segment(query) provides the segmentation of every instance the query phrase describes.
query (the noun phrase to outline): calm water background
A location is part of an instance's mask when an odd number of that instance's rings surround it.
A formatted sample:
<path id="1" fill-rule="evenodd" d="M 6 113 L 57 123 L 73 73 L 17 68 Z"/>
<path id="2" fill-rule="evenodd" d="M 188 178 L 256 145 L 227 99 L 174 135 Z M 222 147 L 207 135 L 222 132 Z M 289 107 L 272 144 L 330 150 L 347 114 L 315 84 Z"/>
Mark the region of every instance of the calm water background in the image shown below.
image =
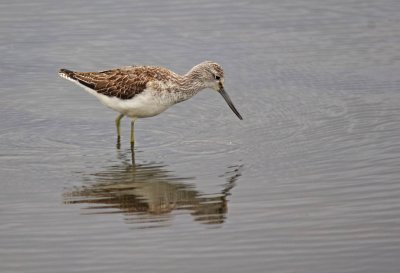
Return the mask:
<path id="1" fill-rule="evenodd" d="M 399 272 L 400 258 L 400 2 L 396 0 L 370 1 L 191 1 L 3 1 L 0 5 L 0 272 L 327 272 Z M 208 90 L 154 118 L 137 121 L 136 165 L 131 165 L 129 143 L 129 121 L 123 120 L 122 148 L 117 151 L 114 121 L 116 115 L 78 87 L 58 77 L 57 70 L 62 67 L 83 71 L 102 70 L 123 65 L 142 64 L 162 65 L 182 74 L 204 59 L 219 61 L 225 69 L 227 90 L 245 120 L 239 121 L 218 94 Z"/>

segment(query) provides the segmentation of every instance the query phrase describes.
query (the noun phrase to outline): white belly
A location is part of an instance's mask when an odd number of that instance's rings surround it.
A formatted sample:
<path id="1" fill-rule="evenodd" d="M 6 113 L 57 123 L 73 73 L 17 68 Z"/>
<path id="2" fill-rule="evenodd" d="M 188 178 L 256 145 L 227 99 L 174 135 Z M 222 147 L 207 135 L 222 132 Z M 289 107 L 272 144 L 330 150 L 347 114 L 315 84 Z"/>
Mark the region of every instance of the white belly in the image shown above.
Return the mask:
<path id="1" fill-rule="evenodd" d="M 93 90 L 84 86 L 87 91 L 99 99 L 101 103 L 110 108 L 120 113 L 132 118 L 142 118 L 155 116 L 161 113 L 170 107 L 172 105 L 166 104 L 162 104 L 161 101 L 154 96 L 152 90 L 147 89 L 142 92 L 131 99 L 123 100 L 116 97 L 109 97 L 105 95 L 100 94 Z"/>

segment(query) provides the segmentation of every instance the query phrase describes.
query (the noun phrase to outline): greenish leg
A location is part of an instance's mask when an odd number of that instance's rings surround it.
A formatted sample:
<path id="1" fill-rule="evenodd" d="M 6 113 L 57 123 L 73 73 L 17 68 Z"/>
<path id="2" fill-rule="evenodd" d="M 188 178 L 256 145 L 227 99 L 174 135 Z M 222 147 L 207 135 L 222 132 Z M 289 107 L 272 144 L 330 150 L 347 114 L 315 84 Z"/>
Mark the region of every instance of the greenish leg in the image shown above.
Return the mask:
<path id="1" fill-rule="evenodd" d="M 116 118 L 115 122 L 117 130 L 117 147 L 119 150 L 120 146 L 120 141 L 121 137 L 120 128 L 120 124 L 121 120 L 124 116 L 125 115 L 121 114 Z"/>
<path id="2" fill-rule="evenodd" d="M 121 114 L 116 118 L 115 122 L 117 130 L 117 135 L 119 139 L 121 135 L 120 132 L 120 124 L 121 120 L 124 116 L 125 115 Z"/>
<path id="3" fill-rule="evenodd" d="M 135 140 L 134 135 L 134 124 L 135 120 L 132 120 L 131 123 L 131 145 L 133 148 Z"/>
<path id="4" fill-rule="evenodd" d="M 132 161 L 132 165 L 135 166 L 135 159 L 134 144 L 135 140 L 134 133 L 134 124 L 136 120 L 136 118 L 134 119 L 132 119 L 131 124 L 131 141 L 130 139 L 131 145 L 131 149 Z"/>
<path id="5" fill-rule="evenodd" d="M 135 144 L 131 143 L 131 154 L 132 166 L 135 166 L 135 156 L 134 145 Z"/>

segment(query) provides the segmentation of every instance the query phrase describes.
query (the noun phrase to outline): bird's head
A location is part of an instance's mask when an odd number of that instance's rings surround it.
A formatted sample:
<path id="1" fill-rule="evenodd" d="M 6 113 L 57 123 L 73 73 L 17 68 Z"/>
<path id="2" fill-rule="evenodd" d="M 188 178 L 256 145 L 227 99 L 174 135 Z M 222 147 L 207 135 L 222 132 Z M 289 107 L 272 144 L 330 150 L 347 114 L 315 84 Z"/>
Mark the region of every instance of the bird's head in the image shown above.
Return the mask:
<path id="1" fill-rule="evenodd" d="M 220 93 L 223 97 L 233 112 L 237 115 L 239 119 L 243 119 L 233 104 L 230 98 L 226 92 L 224 88 L 224 72 L 222 68 L 218 63 L 210 61 L 205 61 L 195 66 L 191 71 L 192 74 L 196 76 L 196 78 L 201 80 L 206 88 L 210 88 Z"/>

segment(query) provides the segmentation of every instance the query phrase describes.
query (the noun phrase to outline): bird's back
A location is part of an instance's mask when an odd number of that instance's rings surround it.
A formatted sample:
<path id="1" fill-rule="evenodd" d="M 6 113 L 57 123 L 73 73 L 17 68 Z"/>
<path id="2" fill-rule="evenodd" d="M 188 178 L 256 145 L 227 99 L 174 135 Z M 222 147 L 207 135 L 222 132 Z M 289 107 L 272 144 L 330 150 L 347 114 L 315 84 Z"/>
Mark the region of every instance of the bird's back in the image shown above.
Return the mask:
<path id="1" fill-rule="evenodd" d="M 76 72 L 66 69 L 62 69 L 59 71 L 59 75 L 67 79 L 80 84 L 95 91 L 100 94 L 110 97 L 116 97 L 123 100 L 130 99 L 143 92 L 146 88 L 149 82 L 167 82 L 178 77 L 176 74 L 165 68 L 152 66 L 130 66 L 128 67 L 124 67 L 97 72 Z"/>

